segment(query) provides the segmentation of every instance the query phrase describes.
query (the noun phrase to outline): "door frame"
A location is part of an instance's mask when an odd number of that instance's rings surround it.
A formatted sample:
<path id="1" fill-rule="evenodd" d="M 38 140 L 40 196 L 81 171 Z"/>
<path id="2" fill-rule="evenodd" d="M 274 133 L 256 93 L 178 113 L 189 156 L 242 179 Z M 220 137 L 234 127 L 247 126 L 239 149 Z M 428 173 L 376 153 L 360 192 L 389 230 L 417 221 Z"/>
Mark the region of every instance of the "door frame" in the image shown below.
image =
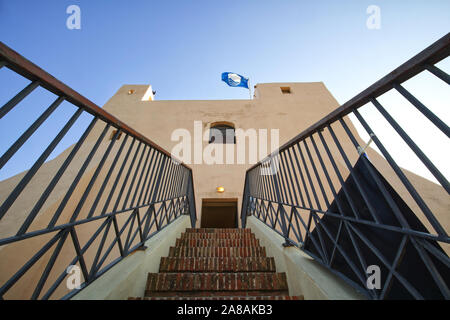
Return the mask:
<path id="1" fill-rule="evenodd" d="M 235 227 L 235 228 L 239 228 L 239 217 L 238 202 L 238 198 L 202 198 L 201 214 L 202 220 L 203 218 L 203 207 L 205 206 L 209 207 L 220 206 L 227 206 L 227 204 L 236 208 Z M 200 220 L 200 224 L 201 226 L 201 222 Z"/>

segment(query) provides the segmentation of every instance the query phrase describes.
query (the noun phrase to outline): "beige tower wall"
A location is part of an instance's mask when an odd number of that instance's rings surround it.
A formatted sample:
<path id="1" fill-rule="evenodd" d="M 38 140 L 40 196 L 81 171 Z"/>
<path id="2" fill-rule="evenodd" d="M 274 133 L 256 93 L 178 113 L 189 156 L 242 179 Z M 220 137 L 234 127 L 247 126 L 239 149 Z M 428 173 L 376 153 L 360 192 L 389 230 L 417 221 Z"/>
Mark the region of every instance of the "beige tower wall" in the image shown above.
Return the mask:
<path id="1" fill-rule="evenodd" d="M 143 85 L 125 85 L 103 106 L 106 110 L 119 118 L 169 151 L 179 142 L 171 140 L 171 133 L 178 128 L 185 128 L 193 135 L 194 121 L 201 121 L 206 132 L 212 123 L 223 121 L 234 123 L 235 128 L 248 129 L 279 129 L 280 146 L 340 106 L 321 81 L 313 83 L 281 83 L 259 84 L 255 87 L 255 100 L 189 101 L 140 101 L 148 87 Z M 244 183 L 245 171 L 251 164 L 241 165 L 218 165 L 192 164 L 198 217 L 201 217 L 201 199 L 206 198 L 238 198 L 240 209 Z M 409 171 L 403 170 L 412 183 L 419 191 L 427 204 L 436 215 L 445 229 L 449 231 L 450 219 L 448 214 L 450 207 L 450 198 L 440 186 Z M 429 230 L 433 230 L 418 206 L 382 156 L 369 147 L 367 152 L 372 162 L 419 217 Z M 353 145 L 340 125 L 334 125 L 333 128 L 352 164 L 356 162 L 358 155 Z M 324 132 L 324 136 L 342 174 L 345 179 L 348 175 L 347 167 L 330 135 Z M 361 145 L 365 145 L 347 116 L 345 121 Z M 283 94 L 280 87 L 290 87 L 291 94 Z M 225 192 L 220 194 L 215 191 L 218 186 L 225 186 Z M 322 156 L 326 158 L 326 153 L 319 141 L 318 145 Z M 335 186 L 340 186 L 335 176 L 333 180 Z M 209 142 L 203 141 L 203 149 Z M 134 90 L 134 94 L 129 95 L 129 90 Z M 321 180 L 325 182 L 325 177 L 321 175 Z M 330 166 L 329 171 L 334 171 Z"/>
<path id="2" fill-rule="evenodd" d="M 270 129 L 279 129 L 280 144 L 282 144 L 339 106 L 337 102 L 328 91 L 323 83 L 275 83 L 271 84 L 257 84 L 256 89 L 256 100 L 222 100 L 218 101 L 210 100 L 172 101 L 140 101 L 148 86 L 124 85 L 104 106 L 106 110 L 132 126 L 139 132 L 148 137 L 170 152 L 179 141 L 171 141 L 172 132 L 180 128 L 187 129 L 194 138 L 194 121 L 201 121 L 204 132 L 208 130 L 212 123 L 224 121 L 233 123 L 235 128 L 248 129 L 267 129 L 270 137 Z M 244 182 L 245 172 L 250 166 L 247 153 L 246 164 L 221 165 L 189 164 L 193 169 L 198 218 L 201 218 L 201 199 L 206 198 L 238 198 L 240 209 Z M 291 94 L 283 95 L 280 90 L 280 86 L 290 86 Z M 225 192 L 220 194 L 215 191 L 217 186 L 224 186 Z M 203 150 L 208 146 L 208 142 L 203 140 Z M 237 150 L 235 145 L 233 154 L 237 155 Z M 129 90 L 135 90 L 131 96 Z M 248 139 L 245 147 L 248 149 Z"/>

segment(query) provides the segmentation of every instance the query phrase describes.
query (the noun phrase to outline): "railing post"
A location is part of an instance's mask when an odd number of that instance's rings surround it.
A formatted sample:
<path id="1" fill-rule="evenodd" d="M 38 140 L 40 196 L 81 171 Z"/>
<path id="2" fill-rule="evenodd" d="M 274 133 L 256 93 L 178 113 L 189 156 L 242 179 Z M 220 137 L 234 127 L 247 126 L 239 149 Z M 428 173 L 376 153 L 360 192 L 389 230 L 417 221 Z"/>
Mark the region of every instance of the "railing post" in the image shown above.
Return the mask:
<path id="1" fill-rule="evenodd" d="M 249 187 L 249 183 L 248 178 L 249 172 L 247 172 L 245 176 L 244 189 L 241 211 L 241 227 L 244 228 L 246 227 L 247 217 L 248 201 L 250 196 Z"/>
<path id="2" fill-rule="evenodd" d="M 189 176 L 187 190 L 187 196 L 189 208 L 189 212 L 191 221 L 191 228 L 195 228 L 197 218 L 196 214 L 195 197 L 194 192 L 193 177 L 192 170 L 189 171 Z"/>
<path id="3" fill-rule="evenodd" d="M 279 172 L 279 166 L 274 165 L 274 167 L 272 167 L 272 164 L 274 160 L 273 156 L 270 161 L 271 161 L 271 168 L 275 168 L 276 168 L 275 172 L 270 173 L 275 176 L 273 179 L 276 196 L 279 210 L 281 215 L 280 219 L 282 223 L 281 224 L 282 229 L 283 233 L 283 237 L 285 238 L 285 242 L 283 243 L 283 247 L 288 247 L 293 246 L 293 243 L 289 240 L 288 229 L 286 225 L 286 213 L 282 204 L 281 196 L 280 195 L 280 187 L 278 183 L 277 176 Z M 281 209 L 280 211 L 280 207 L 281 205 Z"/>

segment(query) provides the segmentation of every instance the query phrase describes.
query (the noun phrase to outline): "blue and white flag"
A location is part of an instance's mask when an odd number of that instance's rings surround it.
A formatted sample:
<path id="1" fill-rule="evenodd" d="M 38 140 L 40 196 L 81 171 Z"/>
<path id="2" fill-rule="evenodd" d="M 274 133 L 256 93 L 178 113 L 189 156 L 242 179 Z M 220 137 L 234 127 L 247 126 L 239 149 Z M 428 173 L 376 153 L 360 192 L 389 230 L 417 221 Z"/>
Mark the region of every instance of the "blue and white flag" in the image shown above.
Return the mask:
<path id="1" fill-rule="evenodd" d="M 242 76 L 238 74 L 230 72 L 226 72 L 222 73 L 222 81 L 226 82 L 229 86 L 234 87 L 243 87 L 249 89 L 249 79 Z"/>

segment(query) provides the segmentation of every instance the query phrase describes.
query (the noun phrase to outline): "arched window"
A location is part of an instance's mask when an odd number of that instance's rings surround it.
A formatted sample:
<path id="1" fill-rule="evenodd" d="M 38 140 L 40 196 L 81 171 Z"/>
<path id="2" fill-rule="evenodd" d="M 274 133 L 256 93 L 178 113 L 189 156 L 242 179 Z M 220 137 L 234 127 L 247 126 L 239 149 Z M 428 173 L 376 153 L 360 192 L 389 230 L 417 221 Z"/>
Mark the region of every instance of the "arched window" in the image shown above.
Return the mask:
<path id="1" fill-rule="evenodd" d="M 234 126 L 230 123 L 219 122 L 217 123 L 213 123 L 210 128 L 210 136 L 209 143 L 229 143 L 234 144 L 236 143 L 235 130 Z"/>

